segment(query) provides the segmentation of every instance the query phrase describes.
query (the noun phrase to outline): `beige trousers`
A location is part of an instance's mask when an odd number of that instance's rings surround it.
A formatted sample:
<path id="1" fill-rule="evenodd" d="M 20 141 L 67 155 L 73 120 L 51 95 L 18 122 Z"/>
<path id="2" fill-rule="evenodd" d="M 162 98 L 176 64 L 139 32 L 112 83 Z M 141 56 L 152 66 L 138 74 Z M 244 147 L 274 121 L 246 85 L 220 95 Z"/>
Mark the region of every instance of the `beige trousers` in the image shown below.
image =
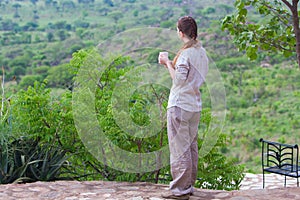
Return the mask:
<path id="1" fill-rule="evenodd" d="M 193 192 L 193 186 L 195 183 L 197 177 L 198 163 L 198 145 L 197 141 L 198 135 L 198 128 L 200 117 L 200 112 L 189 112 L 182 109 L 178 107 L 170 107 L 167 112 L 167 123 L 168 135 L 170 154 L 171 174 L 173 179 L 170 183 L 170 188 L 171 192 L 175 195 L 181 195 Z"/>

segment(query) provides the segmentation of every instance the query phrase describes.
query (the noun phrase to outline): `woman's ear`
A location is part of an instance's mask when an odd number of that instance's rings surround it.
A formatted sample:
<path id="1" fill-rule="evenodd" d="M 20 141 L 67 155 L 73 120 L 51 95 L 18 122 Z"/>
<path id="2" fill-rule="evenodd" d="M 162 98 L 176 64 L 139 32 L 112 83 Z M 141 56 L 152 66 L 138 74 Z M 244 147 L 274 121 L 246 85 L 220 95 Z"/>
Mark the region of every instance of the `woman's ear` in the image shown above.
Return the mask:
<path id="1" fill-rule="evenodd" d="M 183 38 L 184 37 L 184 33 L 182 31 L 178 31 L 178 34 L 180 38 Z"/>

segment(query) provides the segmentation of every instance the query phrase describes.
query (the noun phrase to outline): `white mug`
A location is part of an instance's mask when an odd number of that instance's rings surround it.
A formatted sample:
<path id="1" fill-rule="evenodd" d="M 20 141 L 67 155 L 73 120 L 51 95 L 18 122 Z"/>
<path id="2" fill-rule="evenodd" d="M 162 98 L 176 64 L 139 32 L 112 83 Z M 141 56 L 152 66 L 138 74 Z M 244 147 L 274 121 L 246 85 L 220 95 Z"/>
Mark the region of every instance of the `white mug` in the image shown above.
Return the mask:
<path id="1" fill-rule="evenodd" d="M 168 57 L 168 52 L 160 52 L 159 54 L 159 59 L 161 56 L 164 55 L 167 57 Z M 160 62 L 160 58 L 159 60 L 159 64 Z"/>

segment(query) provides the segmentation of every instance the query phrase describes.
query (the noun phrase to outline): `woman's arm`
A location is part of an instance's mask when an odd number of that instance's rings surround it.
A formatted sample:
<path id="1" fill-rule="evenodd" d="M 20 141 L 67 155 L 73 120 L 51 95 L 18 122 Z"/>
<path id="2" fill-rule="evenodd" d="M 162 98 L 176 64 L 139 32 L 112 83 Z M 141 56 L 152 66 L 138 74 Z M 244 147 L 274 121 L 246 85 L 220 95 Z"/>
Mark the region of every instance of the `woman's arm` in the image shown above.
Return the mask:
<path id="1" fill-rule="evenodd" d="M 165 65 L 169 72 L 172 79 L 174 79 L 175 75 L 175 71 L 172 61 L 167 61 L 166 64 L 167 65 Z"/>
<path id="2" fill-rule="evenodd" d="M 168 56 L 167 56 L 164 54 L 159 54 L 158 60 L 160 64 L 164 65 L 168 70 L 172 79 L 174 79 L 175 75 L 175 68 L 172 61 L 170 60 L 169 60 Z"/>

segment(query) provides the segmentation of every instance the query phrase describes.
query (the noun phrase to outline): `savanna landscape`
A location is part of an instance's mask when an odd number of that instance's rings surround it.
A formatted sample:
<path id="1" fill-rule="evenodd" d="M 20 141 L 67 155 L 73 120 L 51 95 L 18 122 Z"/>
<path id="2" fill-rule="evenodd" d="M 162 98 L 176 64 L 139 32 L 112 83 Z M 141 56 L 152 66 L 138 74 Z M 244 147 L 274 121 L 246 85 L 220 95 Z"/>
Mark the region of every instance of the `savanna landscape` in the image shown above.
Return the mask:
<path id="1" fill-rule="evenodd" d="M 94 107 L 99 125 L 111 143 L 127 151 L 139 154 L 156 151 L 167 144 L 164 116 L 168 94 L 168 88 L 150 84 L 138 88 L 131 93 L 126 93 L 126 89 L 118 85 L 123 81 L 141 81 L 138 76 L 127 76 L 138 72 L 140 62 L 146 65 L 146 69 L 157 69 L 157 53 L 162 49 L 175 53 L 180 47 L 180 43 L 176 43 L 176 23 L 179 17 L 189 14 L 196 19 L 199 29 L 199 38 L 206 50 L 212 65 L 219 71 L 226 95 L 225 119 L 217 133 L 218 139 L 214 147 L 204 156 L 200 158 L 197 187 L 229 190 L 238 189 L 244 172 L 261 173 L 261 153 L 260 137 L 268 140 L 294 144 L 300 143 L 300 73 L 297 61 L 296 43 L 291 14 L 286 6 L 279 0 L 270 1 L 228 0 L 216 1 L 190 0 L 38 0 L 0 0 L 0 65 L 2 69 L 2 87 L 0 155 L 0 183 L 47 181 L 62 179 L 85 180 L 147 181 L 167 184 L 170 180 L 168 165 L 156 170 L 139 173 L 124 172 L 122 163 L 111 163 L 106 165 L 104 161 L 112 152 L 100 148 L 105 154 L 98 160 L 85 145 L 74 120 L 74 92 L 80 79 L 76 79 L 82 66 L 88 65 L 94 69 L 105 66 L 102 72 L 93 71 L 96 81 Z M 128 135 L 114 116 L 114 105 L 113 98 L 119 99 L 128 95 L 127 110 L 121 110 L 120 115 L 142 127 L 156 122 L 151 119 L 152 105 L 156 105 L 161 129 L 157 133 L 146 138 L 139 137 L 138 131 L 133 135 Z M 203 110 L 200 125 L 199 148 L 206 136 L 214 133 L 207 128 L 214 120 L 214 115 L 211 109 L 211 96 L 207 86 L 201 89 L 203 101 Z M 281 14 L 280 20 L 272 16 L 275 11 Z M 109 53 L 107 57 L 101 56 L 98 51 Z M 129 49 L 135 49 L 135 44 L 140 49 L 128 53 Z M 119 87 L 118 94 L 113 92 Z"/>

